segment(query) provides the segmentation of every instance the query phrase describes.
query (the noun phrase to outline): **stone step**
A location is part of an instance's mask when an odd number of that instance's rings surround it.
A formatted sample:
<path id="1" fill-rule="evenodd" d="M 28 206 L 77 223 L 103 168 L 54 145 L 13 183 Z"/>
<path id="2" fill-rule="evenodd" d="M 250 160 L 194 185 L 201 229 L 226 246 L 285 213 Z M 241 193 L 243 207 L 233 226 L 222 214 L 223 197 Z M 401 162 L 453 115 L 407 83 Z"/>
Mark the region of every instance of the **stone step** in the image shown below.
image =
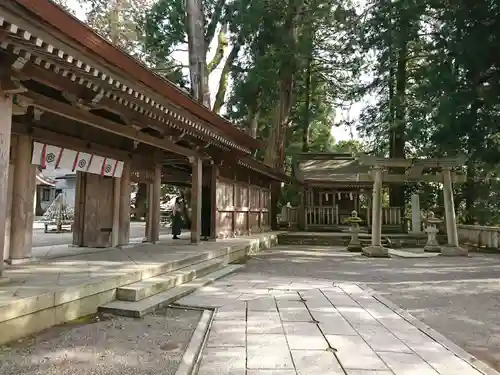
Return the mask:
<path id="1" fill-rule="evenodd" d="M 197 278 L 218 270 L 224 267 L 224 261 L 216 259 L 194 264 L 188 266 L 168 273 L 163 274 L 144 280 L 116 288 L 116 299 L 123 301 L 138 301 L 190 281 Z"/>
<path id="2" fill-rule="evenodd" d="M 143 271 L 142 274 L 142 278 L 143 280 L 170 272 L 195 264 L 226 255 L 230 249 L 226 248 L 224 249 L 219 249 L 198 254 L 188 254 L 184 257 L 179 259 L 170 261 L 166 263 L 152 267 Z"/>
<path id="3" fill-rule="evenodd" d="M 206 285 L 218 279 L 235 272 L 244 266 L 240 265 L 229 265 L 221 269 L 181 285 L 175 287 L 141 300 L 133 302 L 117 300 L 99 307 L 99 312 L 110 313 L 117 315 L 138 318 L 142 317 L 147 314 L 152 312 L 160 307 L 169 305 L 176 300 L 185 296 L 191 293 L 197 289 Z"/>

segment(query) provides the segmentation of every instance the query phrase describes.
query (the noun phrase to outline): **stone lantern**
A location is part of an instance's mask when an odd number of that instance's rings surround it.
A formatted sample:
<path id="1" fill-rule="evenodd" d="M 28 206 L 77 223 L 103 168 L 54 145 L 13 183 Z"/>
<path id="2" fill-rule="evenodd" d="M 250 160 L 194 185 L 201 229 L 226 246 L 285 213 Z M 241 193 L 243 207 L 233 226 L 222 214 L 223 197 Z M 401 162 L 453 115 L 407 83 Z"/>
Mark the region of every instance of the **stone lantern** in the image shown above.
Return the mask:
<path id="1" fill-rule="evenodd" d="M 434 212 L 430 211 L 424 221 L 426 225 L 425 231 L 428 235 L 427 242 L 424 248 L 424 251 L 431 252 L 440 252 L 441 248 L 438 244 L 436 236 L 439 230 L 436 226 L 444 221 L 435 217 Z"/>
<path id="2" fill-rule="evenodd" d="M 362 219 L 358 217 L 357 211 L 353 210 L 351 213 L 351 216 L 346 219 L 345 222 L 351 224 L 350 232 L 351 234 L 351 238 L 349 243 L 346 249 L 351 252 L 362 252 L 362 246 L 359 237 L 360 228 L 359 225 L 362 221 Z"/>

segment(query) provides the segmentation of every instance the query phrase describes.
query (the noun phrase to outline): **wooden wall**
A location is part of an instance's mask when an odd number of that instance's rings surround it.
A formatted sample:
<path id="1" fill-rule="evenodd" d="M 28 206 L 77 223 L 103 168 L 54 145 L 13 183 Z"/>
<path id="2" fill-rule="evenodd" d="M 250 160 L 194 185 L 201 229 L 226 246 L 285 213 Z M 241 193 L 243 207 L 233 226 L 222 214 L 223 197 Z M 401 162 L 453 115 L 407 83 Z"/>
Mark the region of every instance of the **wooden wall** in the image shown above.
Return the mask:
<path id="1" fill-rule="evenodd" d="M 247 175 L 240 175 L 237 173 L 231 173 L 221 168 L 217 183 L 217 192 L 216 196 L 217 208 L 217 217 L 216 221 L 217 233 L 217 238 L 224 238 L 236 236 L 269 231 L 270 229 L 270 186 L 267 181 Z"/>

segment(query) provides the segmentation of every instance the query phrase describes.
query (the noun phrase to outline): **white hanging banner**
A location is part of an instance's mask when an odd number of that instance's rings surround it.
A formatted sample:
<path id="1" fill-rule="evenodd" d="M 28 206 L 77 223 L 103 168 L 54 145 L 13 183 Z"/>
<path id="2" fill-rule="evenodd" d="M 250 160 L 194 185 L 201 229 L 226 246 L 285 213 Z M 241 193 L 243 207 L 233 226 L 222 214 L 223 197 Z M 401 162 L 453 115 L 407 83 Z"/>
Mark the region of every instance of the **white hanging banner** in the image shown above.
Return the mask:
<path id="1" fill-rule="evenodd" d="M 122 161 L 117 161 L 115 167 L 115 169 L 113 173 L 113 177 L 120 178 L 121 178 L 122 174 L 123 174 L 123 170 L 124 162 Z"/>
<path id="2" fill-rule="evenodd" d="M 90 164 L 91 158 L 92 160 L 92 155 L 87 153 L 82 152 L 78 152 L 76 157 L 74 163 L 72 170 L 75 171 L 86 172 Z"/>
<path id="3" fill-rule="evenodd" d="M 104 157 L 96 155 L 92 155 L 91 161 L 89 166 L 87 170 L 88 173 L 97 174 L 102 174 L 103 162 L 104 164 L 105 159 Z"/>
<path id="4" fill-rule="evenodd" d="M 35 142 L 33 144 L 32 160 L 31 163 L 35 165 L 41 165 L 41 158 L 45 145 L 41 143 Z"/>
<path id="5" fill-rule="evenodd" d="M 74 170 L 75 160 L 76 159 L 78 154 L 76 151 L 68 149 L 63 149 L 60 155 L 59 161 L 57 165 L 57 169 Z"/>
<path id="6" fill-rule="evenodd" d="M 107 158 L 105 158 L 103 162 L 101 171 L 101 175 L 104 176 L 112 177 L 115 170 L 116 169 L 117 161 L 113 159 Z"/>
<path id="7" fill-rule="evenodd" d="M 79 152 L 72 150 L 37 142 L 33 142 L 33 146 L 32 159 L 31 163 L 40 166 L 44 169 L 65 169 L 73 171 L 87 172 L 103 176 L 120 178 L 123 172 L 123 162 L 113 159 L 87 153 L 83 152 Z"/>
<path id="8" fill-rule="evenodd" d="M 32 164 L 39 165 L 44 169 L 56 169 L 61 157 L 62 151 L 60 147 L 34 142 L 32 157 Z"/>

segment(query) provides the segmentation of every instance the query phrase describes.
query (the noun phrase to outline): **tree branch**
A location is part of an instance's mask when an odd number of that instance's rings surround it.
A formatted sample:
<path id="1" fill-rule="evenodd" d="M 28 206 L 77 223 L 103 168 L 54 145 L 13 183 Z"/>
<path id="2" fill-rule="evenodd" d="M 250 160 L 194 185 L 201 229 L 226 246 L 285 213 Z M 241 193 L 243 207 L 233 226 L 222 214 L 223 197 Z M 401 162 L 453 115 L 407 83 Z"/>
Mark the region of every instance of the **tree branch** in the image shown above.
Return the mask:
<path id="1" fill-rule="evenodd" d="M 221 29 L 218 36 L 218 43 L 215 55 L 211 61 L 208 65 L 207 69 L 209 76 L 221 62 L 224 56 L 225 51 L 228 45 L 228 41 L 226 37 L 226 25 L 224 25 Z"/>
<path id="2" fill-rule="evenodd" d="M 214 10 L 213 15 L 207 27 L 205 38 L 205 52 L 207 52 L 210 45 L 213 39 L 218 25 L 221 19 L 226 2 L 226 0 L 218 0 L 215 6 Z"/>
<path id="3" fill-rule="evenodd" d="M 225 99 L 225 95 L 227 90 L 229 74 L 234 63 L 238 55 L 241 45 L 239 42 L 236 42 L 231 51 L 224 65 L 220 78 L 218 90 L 214 104 L 213 109 L 214 112 L 219 113 L 224 103 Z"/>

